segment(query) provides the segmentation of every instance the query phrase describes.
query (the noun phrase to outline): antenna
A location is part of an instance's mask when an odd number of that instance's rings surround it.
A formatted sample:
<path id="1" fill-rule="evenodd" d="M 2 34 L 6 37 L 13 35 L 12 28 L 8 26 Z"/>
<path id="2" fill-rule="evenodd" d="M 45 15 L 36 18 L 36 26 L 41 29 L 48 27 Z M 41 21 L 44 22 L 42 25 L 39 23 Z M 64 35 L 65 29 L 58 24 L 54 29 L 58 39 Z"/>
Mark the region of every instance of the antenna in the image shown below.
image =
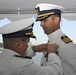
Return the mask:
<path id="1" fill-rule="evenodd" d="M 17 8 L 18 12 L 18 19 L 20 19 L 20 8 Z"/>

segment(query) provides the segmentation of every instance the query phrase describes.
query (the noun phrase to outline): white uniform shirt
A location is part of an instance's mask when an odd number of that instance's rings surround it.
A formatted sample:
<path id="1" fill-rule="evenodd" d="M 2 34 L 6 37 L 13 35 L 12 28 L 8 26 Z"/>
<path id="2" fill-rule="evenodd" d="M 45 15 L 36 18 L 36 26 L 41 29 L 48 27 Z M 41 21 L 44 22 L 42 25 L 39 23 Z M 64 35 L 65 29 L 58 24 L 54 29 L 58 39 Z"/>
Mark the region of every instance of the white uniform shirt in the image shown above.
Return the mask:
<path id="1" fill-rule="evenodd" d="M 60 29 L 56 31 L 48 36 L 50 41 L 50 43 L 57 43 L 59 46 L 58 50 L 60 58 L 62 59 L 63 67 L 63 69 L 64 75 L 76 75 L 76 45 L 72 42 L 70 42 L 66 44 L 61 38 L 61 36 L 65 35 L 62 33 Z M 46 65 L 46 61 L 44 57 L 42 57 L 42 59 L 41 63 L 44 65 Z M 45 63 L 44 64 L 44 62 L 45 62 Z"/>
<path id="2" fill-rule="evenodd" d="M 50 53 L 48 59 L 47 66 L 45 67 L 46 66 L 43 67 L 34 63 L 32 59 L 27 58 L 17 57 L 18 54 L 19 56 L 19 54 L 11 50 L 5 49 L 3 49 L 2 53 L 0 55 L 0 75 L 62 75 L 61 69 L 62 69 L 60 58 L 55 54 L 54 53 Z"/>

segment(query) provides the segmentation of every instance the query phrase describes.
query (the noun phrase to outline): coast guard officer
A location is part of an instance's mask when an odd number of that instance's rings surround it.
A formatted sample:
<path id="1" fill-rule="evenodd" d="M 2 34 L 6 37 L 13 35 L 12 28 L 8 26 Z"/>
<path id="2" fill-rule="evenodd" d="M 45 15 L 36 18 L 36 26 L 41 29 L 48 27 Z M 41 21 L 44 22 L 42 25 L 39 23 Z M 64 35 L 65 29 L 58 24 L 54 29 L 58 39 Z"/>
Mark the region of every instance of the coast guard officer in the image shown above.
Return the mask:
<path id="1" fill-rule="evenodd" d="M 37 21 L 41 21 L 41 25 L 46 35 L 47 34 L 49 38 L 51 44 L 54 43 L 58 44 L 59 45 L 58 52 L 59 53 L 57 53 L 62 60 L 63 69 L 64 75 L 76 75 L 76 46 L 69 37 L 62 33 L 61 29 L 60 28 L 61 13 L 64 9 L 63 7 L 57 5 L 45 3 L 39 3 L 41 4 L 37 4 L 35 9 L 36 9 L 38 15 L 37 20 Z M 42 58 L 42 65 L 47 65 L 46 62 L 47 62 L 45 56 L 45 54 Z"/>
<path id="2" fill-rule="evenodd" d="M 30 39 L 30 37 L 35 38 L 35 36 L 33 34 L 32 30 L 32 26 L 31 26 L 33 22 L 34 21 L 30 18 L 26 19 L 25 19 L 14 22 L 1 27 L 0 28 L 0 34 L 2 34 L 3 40 L 3 45 L 4 47 L 2 53 L 0 55 L 0 75 L 62 75 L 63 72 L 61 71 L 62 69 L 61 61 L 60 59 L 55 53 L 59 46 L 56 44 L 47 44 L 46 46 L 48 54 L 49 53 L 48 57 L 47 66 L 45 67 L 43 67 L 39 65 L 35 64 L 31 57 L 27 56 L 25 58 L 25 54 L 26 52 L 28 47 L 28 43 Z M 32 53 L 34 53 L 33 50 Z M 31 54 L 31 49 L 30 52 Z"/>

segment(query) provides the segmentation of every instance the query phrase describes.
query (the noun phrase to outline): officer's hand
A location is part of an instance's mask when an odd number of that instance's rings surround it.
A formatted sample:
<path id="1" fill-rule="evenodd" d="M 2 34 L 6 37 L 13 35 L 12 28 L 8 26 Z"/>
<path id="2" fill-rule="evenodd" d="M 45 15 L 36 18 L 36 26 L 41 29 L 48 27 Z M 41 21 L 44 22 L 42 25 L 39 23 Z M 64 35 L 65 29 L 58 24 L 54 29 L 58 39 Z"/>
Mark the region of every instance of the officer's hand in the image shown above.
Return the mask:
<path id="1" fill-rule="evenodd" d="M 47 50 L 47 44 L 42 44 L 40 45 L 34 46 L 33 49 L 35 52 L 42 52 Z"/>
<path id="2" fill-rule="evenodd" d="M 59 45 L 55 44 L 48 44 L 47 46 L 47 50 L 48 54 L 51 53 L 56 53 L 56 52 L 59 47 Z"/>

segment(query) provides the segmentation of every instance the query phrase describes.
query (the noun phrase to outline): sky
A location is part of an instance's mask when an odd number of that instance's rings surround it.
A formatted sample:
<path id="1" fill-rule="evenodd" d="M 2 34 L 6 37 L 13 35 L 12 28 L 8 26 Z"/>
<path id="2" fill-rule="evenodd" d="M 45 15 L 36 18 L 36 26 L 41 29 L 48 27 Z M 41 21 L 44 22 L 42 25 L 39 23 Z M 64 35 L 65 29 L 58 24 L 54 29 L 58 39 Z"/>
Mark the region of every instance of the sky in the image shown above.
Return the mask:
<path id="1" fill-rule="evenodd" d="M 71 21 L 71 20 L 70 21 L 63 18 L 61 19 L 60 27 L 63 33 L 65 33 L 67 36 L 73 40 L 74 43 L 76 44 L 76 21 L 74 20 L 74 21 Z M 33 30 L 34 30 L 34 34 L 37 36 L 37 39 L 36 40 L 33 39 L 33 40 L 30 41 L 33 42 L 33 44 L 38 45 L 38 44 L 45 43 L 48 41 L 48 38 L 46 34 L 44 34 L 44 32 L 41 26 L 40 26 L 40 22 L 35 22 L 35 24 L 34 24 L 34 29 Z M 33 57 L 33 59 L 36 64 L 40 64 L 41 60 L 42 53 L 37 53 L 36 56 Z M 35 19 L 34 19 L 35 20 Z M 33 41 L 34 41 L 34 42 Z"/>
<path id="2" fill-rule="evenodd" d="M 63 18 L 62 19 L 60 25 L 62 32 L 65 33 L 68 37 L 72 39 L 75 44 L 76 44 L 76 21 L 74 20 L 75 21 L 70 21 Z M 34 39 L 31 38 L 30 41 L 33 45 L 39 45 L 37 44 L 47 43 L 48 39 L 48 38 L 46 34 L 44 34 L 44 32 L 41 26 L 40 27 L 40 22 L 35 22 L 35 18 L 33 16 L 32 18 L 34 21 L 34 25 L 33 29 L 34 35 L 38 38 Z M 36 64 L 40 64 L 41 59 L 40 61 L 40 59 L 42 55 L 42 53 L 37 53 L 35 57 L 33 57 L 33 59 Z M 0 21 L 0 27 L 7 24 L 12 23 L 9 19 L 5 18 L 1 20 Z M 2 39 L 1 33 L 0 35 L 0 42 L 3 42 Z"/>
<path id="3" fill-rule="evenodd" d="M 76 22 L 75 20 L 73 21 L 70 20 L 70 21 L 63 18 L 62 18 L 60 26 L 63 33 L 65 33 L 68 37 L 72 39 L 75 44 L 76 44 L 76 33 L 75 35 L 76 28 L 76 24 L 75 26 Z M 31 41 L 34 45 L 43 44 L 41 43 L 46 43 L 48 39 L 47 35 L 45 34 L 41 26 L 40 27 L 40 22 L 35 22 L 35 18 L 33 16 L 32 18 L 34 21 L 34 25 L 33 29 L 34 35 L 36 35 L 37 38 L 36 39 L 32 39 L 31 37 Z M 0 27 L 7 24 L 11 23 L 11 21 L 9 19 L 5 18 L 1 20 L 0 21 Z M 2 42 L 2 37 L 0 33 L 0 42 Z"/>
<path id="4" fill-rule="evenodd" d="M 76 21 L 74 20 L 75 21 L 71 20 L 70 21 L 63 18 L 62 17 L 61 25 L 61 29 L 63 33 L 65 33 L 76 45 Z"/>
<path id="5" fill-rule="evenodd" d="M 76 45 L 76 31 L 75 33 L 76 29 L 76 21 L 74 20 L 75 21 L 70 20 L 70 21 L 62 17 L 60 24 L 60 27 L 63 33 L 65 33 L 70 39 L 71 37 L 71 39 Z M 33 31 L 34 29 L 34 33 L 37 37 L 37 41 L 36 39 L 34 43 L 37 44 L 46 43 L 48 39 L 47 35 L 45 34 L 41 26 L 40 27 L 40 22 L 35 22 L 34 27 Z M 35 20 L 35 19 L 34 18 L 34 20 Z"/>
<path id="6" fill-rule="evenodd" d="M 12 23 L 9 19 L 5 18 L 1 20 L 0 21 L 0 27 L 1 27 L 7 24 Z M 2 35 L 0 33 L 0 42 L 2 43 L 3 42 L 2 39 Z"/>

